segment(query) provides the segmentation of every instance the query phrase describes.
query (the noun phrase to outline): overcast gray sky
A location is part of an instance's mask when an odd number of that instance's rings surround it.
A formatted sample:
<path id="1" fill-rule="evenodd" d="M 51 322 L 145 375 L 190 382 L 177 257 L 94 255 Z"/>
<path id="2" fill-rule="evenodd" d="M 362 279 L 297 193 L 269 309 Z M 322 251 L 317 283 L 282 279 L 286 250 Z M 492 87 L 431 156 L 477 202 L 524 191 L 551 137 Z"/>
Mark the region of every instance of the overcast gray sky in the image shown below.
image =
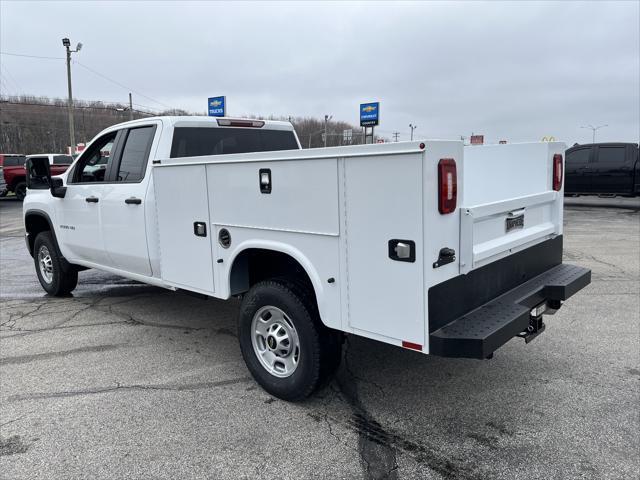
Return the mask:
<path id="1" fill-rule="evenodd" d="M 409 123 L 417 124 L 416 136 L 427 138 L 453 138 L 473 132 L 485 134 L 486 140 L 536 141 L 550 134 L 569 143 L 591 141 L 591 132 L 579 126 L 609 124 L 598 132 L 598 141 L 638 141 L 640 126 L 640 2 L 555 2 L 367 3 L 83 2 L 20 2 L 0 1 L 0 51 L 57 58 L 63 56 L 62 36 L 85 45 L 74 58 L 84 65 L 129 87 L 118 86 L 77 65 L 72 66 L 75 98 L 126 102 L 129 89 L 135 89 L 134 102 L 160 111 L 167 106 L 205 112 L 207 96 L 227 95 L 228 114 L 319 116 L 331 113 L 335 118 L 358 124 L 358 103 L 369 101 L 381 101 L 381 133 L 401 132 L 400 140 L 409 138 Z M 2 93 L 66 97 L 65 60 L 25 58 L 1 54 Z"/>

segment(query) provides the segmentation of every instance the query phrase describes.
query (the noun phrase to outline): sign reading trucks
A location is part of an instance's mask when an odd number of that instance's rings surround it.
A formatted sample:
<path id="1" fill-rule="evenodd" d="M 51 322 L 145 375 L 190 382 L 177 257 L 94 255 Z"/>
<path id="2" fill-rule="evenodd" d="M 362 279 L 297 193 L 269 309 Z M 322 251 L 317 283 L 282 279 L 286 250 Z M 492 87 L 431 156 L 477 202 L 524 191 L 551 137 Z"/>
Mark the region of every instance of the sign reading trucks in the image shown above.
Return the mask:
<path id="1" fill-rule="evenodd" d="M 226 114 L 226 96 L 219 96 L 217 97 L 212 97 L 208 98 L 208 116 L 224 117 Z"/>

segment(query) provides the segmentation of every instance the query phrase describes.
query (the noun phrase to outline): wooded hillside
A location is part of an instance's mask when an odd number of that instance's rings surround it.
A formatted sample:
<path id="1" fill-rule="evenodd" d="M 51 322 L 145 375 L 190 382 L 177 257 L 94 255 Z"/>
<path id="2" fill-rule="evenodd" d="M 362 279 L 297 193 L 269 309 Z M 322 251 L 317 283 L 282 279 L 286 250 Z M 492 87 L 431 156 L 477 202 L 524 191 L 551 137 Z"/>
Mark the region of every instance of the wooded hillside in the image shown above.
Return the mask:
<path id="1" fill-rule="evenodd" d="M 45 97 L 23 96 L 0 96 L 0 153 L 15 153 L 28 154 L 45 152 L 58 153 L 66 152 L 69 144 L 69 129 L 67 103 L 65 99 L 53 99 Z M 77 143 L 88 143 L 98 133 L 109 126 L 129 120 L 128 105 L 90 101 L 74 101 L 74 115 L 75 137 Z M 273 120 L 288 120 L 293 123 L 303 148 L 324 147 L 324 120 L 313 118 L 291 118 L 267 117 Z M 329 121 L 327 128 L 327 146 L 332 146 L 364 143 L 361 127 L 355 127 L 345 122 L 337 122 Z M 195 115 L 182 110 L 171 110 L 160 112 L 146 112 L 134 109 L 133 118 L 143 118 L 152 115 Z M 345 134 L 345 130 L 351 130 L 351 135 Z"/>

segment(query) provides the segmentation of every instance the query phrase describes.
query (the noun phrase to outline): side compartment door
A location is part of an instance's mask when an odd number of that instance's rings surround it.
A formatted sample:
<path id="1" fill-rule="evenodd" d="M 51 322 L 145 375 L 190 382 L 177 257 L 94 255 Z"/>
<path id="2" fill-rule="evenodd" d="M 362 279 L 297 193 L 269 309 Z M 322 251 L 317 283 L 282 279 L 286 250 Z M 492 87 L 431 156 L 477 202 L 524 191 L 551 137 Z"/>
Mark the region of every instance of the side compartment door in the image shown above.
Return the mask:
<path id="1" fill-rule="evenodd" d="M 215 294 L 213 267 L 213 228 L 210 221 L 207 173 L 205 165 L 178 165 L 153 167 L 153 181 L 157 211 L 160 252 L 161 278 L 167 283 L 177 287 L 205 294 Z"/>
<path id="2" fill-rule="evenodd" d="M 391 159 L 387 156 L 348 158 L 344 160 L 344 230 L 346 237 L 346 255 L 347 283 L 346 288 L 348 323 L 351 328 L 421 345 L 425 344 L 423 244 L 422 154 L 396 156 Z"/>
<path id="3" fill-rule="evenodd" d="M 112 266 L 127 272 L 148 276 L 152 274 L 149 258 L 145 217 L 146 203 L 146 194 L 149 182 L 148 164 L 158 124 L 149 124 L 123 130 L 119 144 L 114 156 L 114 161 L 108 173 L 109 182 L 101 202 L 101 231 L 108 257 Z"/>
<path id="4" fill-rule="evenodd" d="M 100 203 L 103 199 L 105 190 L 107 177 L 106 172 L 111 163 L 112 153 L 119 139 L 119 132 L 115 131 L 106 134 L 94 141 L 82 155 L 67 179 L 67 191 L 65 196 L 56 206 L 60 223 L 58 227 L 69 260 L 82 260 L 101 265 L 110 265 L 104 246 L 104 240 L 101 234 L 100 225 L 101 216 Z"/>

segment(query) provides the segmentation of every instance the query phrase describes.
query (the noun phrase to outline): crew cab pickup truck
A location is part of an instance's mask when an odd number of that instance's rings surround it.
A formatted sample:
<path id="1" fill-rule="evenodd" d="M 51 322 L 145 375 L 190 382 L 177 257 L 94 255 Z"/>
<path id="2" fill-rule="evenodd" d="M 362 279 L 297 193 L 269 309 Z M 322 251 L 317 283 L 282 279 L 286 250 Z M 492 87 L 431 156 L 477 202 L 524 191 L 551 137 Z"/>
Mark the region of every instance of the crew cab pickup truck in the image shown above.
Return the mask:
<path id="1" fill-rule="evenodd" d="M 421 141 L 302 150 L 292 126 L 287 122 L 202 117 L 159 117 L 118 124 L 100 133 L 63 176 L 51 178 L 48 162 L 29 161 L 29 189 L 24 205 L 26 240 L 41 286 L 51 295 L 65 295 L 75 288 L 81 268 L 96 268 L 156 286 L 219 298 L 242 297 L 237 323 L 240 348 L 250 373 L 267 392 L 289 401 L 310 395 L 340 364 L 344 333 L 359 335 L 426 354 L 486 359 L 511 338 L 522 337 L 528 342 L 544 331 L 543 313 L 554 313 L 565 300 L 590 283 L 590 270 L 563 263 L 563 143 L 541 143 L 464 147 L 460 141 Z M 106 158 L 106 168 L 98 175 L 94 166 Z"/>
<path id="2" fill-rule="evenodd" d="M 640 195 L 640 161 L 638 144 L 630 143 L 600 143 L 594 144 L 575 145 L 566 151 L 566 177 L 565 194 L 585 194 L 615 196 L 615 195 L 634 196 Z"/>
<path id="3" fill-rule="evenodd" d="M 17 199 L 22 201 L 26 194 L 26 172 L 25 163 L 28 158 L 46 158 L 50 165 L 51 175 L 58 175 L 64 172 L 70 166 L 73 161 L 72 157 L 68 155 L 58 154 L 38 154 L 29 156 L 19 155 L 0 155 L 0 162 L 7 192 L 14 192 Z"/>

